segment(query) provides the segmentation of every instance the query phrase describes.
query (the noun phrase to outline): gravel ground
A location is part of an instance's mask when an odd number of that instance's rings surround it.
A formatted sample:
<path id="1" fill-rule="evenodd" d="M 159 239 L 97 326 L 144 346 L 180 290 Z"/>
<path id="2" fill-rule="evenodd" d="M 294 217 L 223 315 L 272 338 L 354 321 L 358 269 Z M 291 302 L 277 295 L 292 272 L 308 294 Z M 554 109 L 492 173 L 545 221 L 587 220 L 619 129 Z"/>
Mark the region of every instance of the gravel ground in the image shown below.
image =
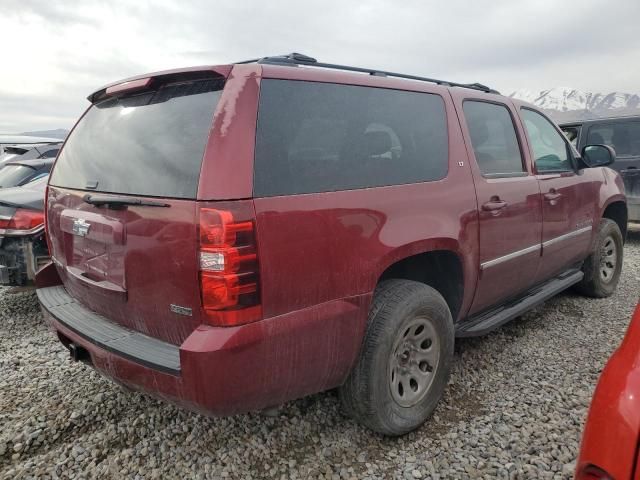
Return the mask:
<path id="1" fill-rule="evenodd" d="M 125 391 L 82 364 L 71 364 L 66 351 L 42 324 L 34 292 L 13 293 L 0 289 L 0 478 L 409 478 L 569 478 L 573 472 L 582 426 L 595 384 L 603 365 L 622 338 L 640 290 L 640 230 L 631 233 L 625 252 L 623 277 L 616 294 L 609 299 L 593 300 L 566 293 L 488 336 L 458 341 L 451 383 L 433 418 L 417 431 L 399 439 L 387 439 L 371 433 L 340 415 L 336 395 L 330 392 L 289 403 L 272 416 L 251 414 L 214 420 L 178 409 L 141 394 Z"/>

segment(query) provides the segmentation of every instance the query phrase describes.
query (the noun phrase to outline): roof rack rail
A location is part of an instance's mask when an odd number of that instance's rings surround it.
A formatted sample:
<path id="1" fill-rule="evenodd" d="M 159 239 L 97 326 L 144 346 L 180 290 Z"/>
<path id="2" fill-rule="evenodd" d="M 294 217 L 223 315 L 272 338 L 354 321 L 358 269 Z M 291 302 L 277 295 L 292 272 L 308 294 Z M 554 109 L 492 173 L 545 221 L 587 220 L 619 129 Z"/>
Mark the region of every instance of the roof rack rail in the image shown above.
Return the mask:
<path id="1" fill-rule="evenodd" d="M 498 91 L 482 84 L 478 83 L 465 84 L 419 76 L 391 72 L 366 68 L 325 63 L 318 62 L 315 58 L 299 53 L 294 52 L 290 54 L 274 56 L 270 56 L 237 62 L 234 64 L 246 64 L 251 63 L 270 64 L 296 66 L 300 65 L 364 73 L 374 76 L 383 76 L 400 78 L 412 80 L 423 81 L 445 86 L 467 88 L 485 92 L 499 94 Z"/>

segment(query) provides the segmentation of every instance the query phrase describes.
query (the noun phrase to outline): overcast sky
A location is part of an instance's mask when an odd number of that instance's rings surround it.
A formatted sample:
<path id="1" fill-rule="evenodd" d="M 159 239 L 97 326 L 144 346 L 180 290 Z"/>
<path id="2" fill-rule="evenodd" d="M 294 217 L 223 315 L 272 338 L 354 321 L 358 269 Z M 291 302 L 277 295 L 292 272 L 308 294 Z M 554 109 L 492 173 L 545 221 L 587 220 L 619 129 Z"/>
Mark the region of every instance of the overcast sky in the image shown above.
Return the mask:
<path id="1" fill-rule="evenodd" d="M 0 0 L 0 133 L 40 129 L 69 128 L 88 105 L 85 97 L 99 86 L 135 74 L 182 66 L 224 63 L 255 57 L 299 51 L 326 62 L 351 64 L 467 82 L 481 82 L 507 93 L 520 88 L 539 90 L 560 86 L 605 92 L 640 93 L 640 0 L 500 0 L 484 1 L 440 0 L 388 0 L 349 2 L 344 0 L 300 1 L 225 1 L 159 0 L 151 2 L 120 0 Z"/>

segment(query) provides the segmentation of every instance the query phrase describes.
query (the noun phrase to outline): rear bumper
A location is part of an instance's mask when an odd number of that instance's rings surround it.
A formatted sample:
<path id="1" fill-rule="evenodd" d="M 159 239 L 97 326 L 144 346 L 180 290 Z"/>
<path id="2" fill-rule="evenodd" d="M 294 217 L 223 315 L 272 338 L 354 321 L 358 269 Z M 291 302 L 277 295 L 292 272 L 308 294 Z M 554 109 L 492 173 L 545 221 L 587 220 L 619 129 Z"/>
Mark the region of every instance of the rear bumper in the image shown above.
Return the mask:
<path id="1" fill-rule="evenodd" d="M 105 375 L 127 386 L 170 401 L 188 409 L 211 415 L 227 415 L 265 408 L 340 385 L 347 376 L 358 354 L 364 329 L 370 294 L 329 302 L 306 309 L 243 326 L 222 328 L 201 325 L 178 347 L 121 327 L 92 312 L 77 302 L 60 286 L 38 289 L 38 295 L 45 319 L 64 344 L 72 343 L 88 351 L 91 364 Z"/>
<path id="2" fill-rule="evenodd" d="M 130 330 L 110 322 L 105 318 L 87 309 L 70 296 L 62 286 L 56 286 L 36 290 L 38 298 L 42 307 L 57 323 L 93 345 L 144 366 L 174 375 L 180 375 L 180 359 L 178 347 L 151 337 Z"/>

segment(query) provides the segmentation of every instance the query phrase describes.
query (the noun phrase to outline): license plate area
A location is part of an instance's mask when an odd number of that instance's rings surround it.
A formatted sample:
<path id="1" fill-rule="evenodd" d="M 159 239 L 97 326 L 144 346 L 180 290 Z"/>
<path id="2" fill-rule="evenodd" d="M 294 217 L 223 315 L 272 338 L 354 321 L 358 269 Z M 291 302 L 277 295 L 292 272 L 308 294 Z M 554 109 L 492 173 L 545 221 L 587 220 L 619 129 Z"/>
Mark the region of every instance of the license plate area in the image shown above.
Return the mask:
<path id="1" fill-rule="evenodd" d="M 64 238 L 64 258 L 62 262 L 67 270 L 76 280 L 88 282 L 97 286 L 104 285 L 109 290 L 126 291 L 126 283 L 124 263 L 126 243 L 125 226 L 123 222 L 117 218 L 93 212 L 67 209 L 62 212 L 60 218 L 60 225 Z"/>

